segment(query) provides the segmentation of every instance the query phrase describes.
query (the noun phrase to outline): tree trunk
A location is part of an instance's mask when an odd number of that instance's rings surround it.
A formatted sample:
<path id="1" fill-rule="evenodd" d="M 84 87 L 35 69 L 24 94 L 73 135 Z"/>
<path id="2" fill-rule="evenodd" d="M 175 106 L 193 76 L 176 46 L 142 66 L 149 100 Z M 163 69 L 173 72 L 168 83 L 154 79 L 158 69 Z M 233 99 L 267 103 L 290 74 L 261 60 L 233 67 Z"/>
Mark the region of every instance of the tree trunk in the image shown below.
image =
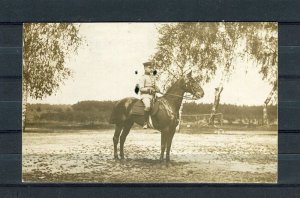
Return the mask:
<path id="1" fill-rule="evenodd" d="M 179 122 L 176 128 L 176 131 L 179 132 L 180 132 L 180 131 L 182 120 L 183 105 L 185 101 L 183 98 L 179 111 L 178 120 Z M 179 76 L 183 77 L 184 75 L 184 66 L 177 65 L 180 67 L 180 73 L 181 75 Z"/>
<path id="2" fill-rule="evenodd" d="M 277 83 L 274 83 L 273 87 L 271 91 L 266 99 L 264 103 L 263 112 L 263 125 L 269 127 L 269 123 L 268 116 L 267 107 L 271 100 L 274 94 L 277 89 Z"/>
<path id="3" fill-rule="evenodd" d="M 217 111 L 219 105 L 221 92 L 223 91 L 223 87 L 218 87 L 220 88 L 216 88 L 215 94 L 215 98 L 214 103 L 212 107 L 212 110 L 211 115 L 209 121 L 209 125 L 214 125 L 215 117 L 215 115 Z"/>
<path id="4" fill-rule="evenodd" d="M 215 89 L 215 97 L 214 102 L 212 108 L 211 114 L 210 116 L 208 125 L 214 125 L 215 119 L 215 115 L 217 112 L 220 100 L 220 96 L 222 91 L 223 91 L 223 85 L 226 78 L 228 79 L 228 75 L 229 75 L 228 69 L 225 68 L 227 67 L 225 67 L 222 73 L 222 75 L 219 86 L 216 88 Z"/>
<path id="5" fill-rule="evenodd" d="M 269 127 L 268 115 L 267 110 L 267 104 L 264 104 L 263 111 L 263 125 Z"/>
<path id="6" fill-rule="evenodd" d="M 179 132 L 180 132 L 180 131 L 182 120 L 183 105 L 185 101 L 184 98 L 183 100 L 180 107 L 179 111 L 179 115 L 178 120 L 179 122 L 176 128 L 176 131 Z"/>
<path id="7" fill-rule="evenodd" d="M 28 95 L 28 91 L 27 89 L 23 87 L 22 103 L 22 131 L 25 132 L 26 124 L 26 119 L 27 103 Z"/>

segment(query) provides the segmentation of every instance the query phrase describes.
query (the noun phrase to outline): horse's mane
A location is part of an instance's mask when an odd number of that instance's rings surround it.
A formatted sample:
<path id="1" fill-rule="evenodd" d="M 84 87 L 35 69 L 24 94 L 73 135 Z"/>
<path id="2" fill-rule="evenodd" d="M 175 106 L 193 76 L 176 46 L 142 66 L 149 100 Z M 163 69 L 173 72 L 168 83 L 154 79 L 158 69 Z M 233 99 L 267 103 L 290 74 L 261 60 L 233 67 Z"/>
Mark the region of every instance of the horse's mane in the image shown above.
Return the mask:
<path id="1" fill-rule="evenodd" d="M 184 78 L 182 77 L 178 77 L 172 76 L 174 77 L 168 80 L 167 81 L 165 89 L 165 92 L 168 92 L 172 87 L 175 83 Z"/>

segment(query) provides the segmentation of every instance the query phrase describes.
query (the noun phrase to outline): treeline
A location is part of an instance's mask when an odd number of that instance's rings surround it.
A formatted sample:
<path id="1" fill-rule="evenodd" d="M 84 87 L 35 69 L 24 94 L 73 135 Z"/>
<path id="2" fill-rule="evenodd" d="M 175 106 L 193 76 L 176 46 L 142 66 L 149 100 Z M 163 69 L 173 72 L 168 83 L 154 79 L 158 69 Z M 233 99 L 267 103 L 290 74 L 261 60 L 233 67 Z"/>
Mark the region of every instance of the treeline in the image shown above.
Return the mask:
<path id="1" fill-rule="evenodd" d="M 26 122 L 32 123 L 47 122 L 63 122 L 90 123 L 108 123 L 115 101 L 82 101 L 72 105 L 61 105 L 39 104 L 28 104 L 27 111 Z M 239 119 L 254 119 L 261 120 L 263 113 L 263 106 L 240 106 L 228 104 L 220 104 L 218 112 L 223 113 L 223 118 L 230 122 Z M 209 114 L 211 112 L 212 104 L 207 104 L 185 103 L 183 107 L 183 115 Z M 272 122 L 277 120 L 277 106 L 268 106 L 268 112 L 269 120 Z"/>
<path id="2" fill-rule="evenodd" d="M 220 104 L 217 112 L 223 114 L 223 119 L 232 122 L 236 120 L 256 120 L 261 121 L 263 118 L 263 106 L 249 106 L 245 105 L 241 106 L 229 104 Z M 185 103 L 183 106 L 183 114 L 186 115 L 207 114 L 211 114 L 212 104 L 203 104 L 189 103 Z M 276 122 L 277 120 L 277 106 L 273 105 L 269 105 L 267 111 L 268 109 L 268 118 L 270 122 Z"/>
<path id="3" fill-rule="evenodd" d="M 111 112 L 115 103 L 114 101 L 82 101 L 72 105 L 60 105 L 38 104 L 29 104 L 27 108 L 27 112 L 26 119 L 27 122 L 45 122 L 49 121 L 62 122 L 70 122 L 89 123 L 104 122 L 108 122 Z"/>

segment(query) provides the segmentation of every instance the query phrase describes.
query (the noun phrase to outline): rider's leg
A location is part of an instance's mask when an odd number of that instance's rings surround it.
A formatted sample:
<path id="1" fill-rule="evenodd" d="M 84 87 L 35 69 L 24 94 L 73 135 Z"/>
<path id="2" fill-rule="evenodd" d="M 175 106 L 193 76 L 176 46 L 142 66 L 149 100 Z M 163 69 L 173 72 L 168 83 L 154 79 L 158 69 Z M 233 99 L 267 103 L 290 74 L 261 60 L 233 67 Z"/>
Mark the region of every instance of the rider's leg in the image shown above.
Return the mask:
<path id="1" fill-rule="evenodd" d="M 144 129 L 148 128 L 148 122 L 150 111 L 151 103 L 151 99 L 150 97 L 146 97 L 142 99 L 143 102 L 145 106 L 144 113 L 144 123 L 143 127 Z"/>
<path id="2" fill-rule="evenodd" d="M 146 129 L 148 128 L 148 123 L 150 111 L 145 109 L 144 114 L 144 123 L 143 128 Z"/>

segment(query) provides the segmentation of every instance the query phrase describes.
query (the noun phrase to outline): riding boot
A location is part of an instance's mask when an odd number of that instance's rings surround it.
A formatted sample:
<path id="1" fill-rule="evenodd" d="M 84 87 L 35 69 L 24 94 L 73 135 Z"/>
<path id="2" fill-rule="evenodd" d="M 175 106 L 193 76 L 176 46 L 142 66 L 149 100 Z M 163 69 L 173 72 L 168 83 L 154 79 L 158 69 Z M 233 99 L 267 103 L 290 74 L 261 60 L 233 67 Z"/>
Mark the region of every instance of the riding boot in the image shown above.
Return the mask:
<path id="1" fill-rule="evenodd" d="M 143 128 L 146 129 L 148 128 L 149 112 L 150 111 L 144 111 L 144 123 Z"/>

